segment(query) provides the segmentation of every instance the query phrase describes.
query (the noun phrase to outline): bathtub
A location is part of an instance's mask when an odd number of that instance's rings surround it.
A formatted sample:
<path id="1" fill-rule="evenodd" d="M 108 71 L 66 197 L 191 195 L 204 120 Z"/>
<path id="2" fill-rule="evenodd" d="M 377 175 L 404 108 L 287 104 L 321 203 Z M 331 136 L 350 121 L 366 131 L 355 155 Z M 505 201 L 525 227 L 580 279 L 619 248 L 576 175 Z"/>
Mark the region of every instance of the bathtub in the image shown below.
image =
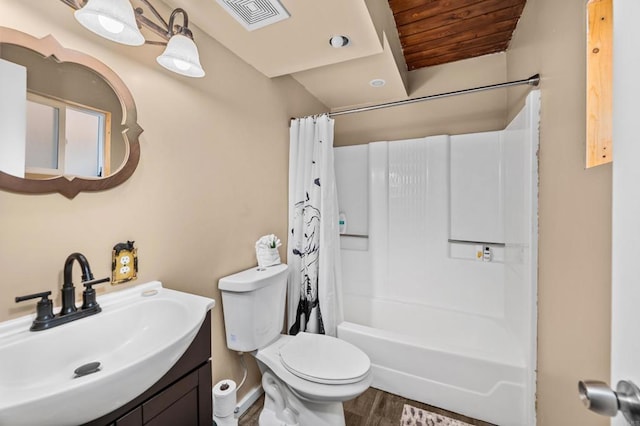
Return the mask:
<path id="1" fill-rule="evenodd" d="M 338 337 L 359 347 L 370 357 L 373 371 L 373 387 L 414 400 L 503 426 L 526 426 L 526 384 L 527 372 L 524 354 L 519 351 L 517 342 L 501 321 L 493 318 L 396 301 L 344 294 L 345 320 L 338 327 Z"/>

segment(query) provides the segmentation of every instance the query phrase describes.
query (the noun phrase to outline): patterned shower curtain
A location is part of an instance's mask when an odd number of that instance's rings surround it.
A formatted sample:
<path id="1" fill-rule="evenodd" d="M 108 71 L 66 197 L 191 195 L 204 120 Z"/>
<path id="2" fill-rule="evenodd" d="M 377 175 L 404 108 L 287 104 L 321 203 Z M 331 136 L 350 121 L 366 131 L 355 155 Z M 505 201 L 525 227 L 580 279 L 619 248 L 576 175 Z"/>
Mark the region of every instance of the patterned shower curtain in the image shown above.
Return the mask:
<path id="1" fill-rule="evenodd" d="M 333 159 L 333 138 L 334 120 L 324 115 L 291 120 L 290 132 L 289 181 L 289 221 L 288 254 L 289 273 L 288 310 L 289 334 L 295 334 L 302 331 L 336 336 L 337 326 L 342 320 L 340 252 L 337 197 Z"/>

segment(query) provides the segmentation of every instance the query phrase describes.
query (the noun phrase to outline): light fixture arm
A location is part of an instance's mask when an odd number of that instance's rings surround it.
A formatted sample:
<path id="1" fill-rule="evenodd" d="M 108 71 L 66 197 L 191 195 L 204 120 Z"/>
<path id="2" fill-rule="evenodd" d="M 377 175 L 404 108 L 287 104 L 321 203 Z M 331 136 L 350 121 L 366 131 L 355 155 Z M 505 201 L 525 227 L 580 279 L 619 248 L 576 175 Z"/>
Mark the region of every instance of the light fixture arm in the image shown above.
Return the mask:
<path id="1" fill-rule="evenodd" d="M 181 8 L 177 8 L 173 10 L 170 16 L 168 27 L 169 31 L 169 38 L 177 33 L 178 33 L 188 37 L 193 40 L 193 36 L 191 32 L 188 27 L 188 16 L 185 10 Z M 174 26 L 174 19 L 178 13 L 181 13 L 183 17 L 183 26 Z M 177 31 L 173 31 L 177 29 Z"/>
<path id="2" fill-rule="evenodd" d="M 151 31 L 164 40 L 164 42 L 151 42 L 146 39 L 145 43 L 150 44 L 159 44 L 166 45 L 166 41 L 168 41 L 170 37 L 168 34 L 168 23 L 167 25 L 163 18 L 161 23 L 165 26 L 161 26 L 150 20 L 150 19 L 143 15 L 144 12 L 143 9 L 139 7 L 135 9 L 135 15 L 137 23 L 141 26 L 143 26 Z M 153 11 L 156 10 L 152 7 L 149 8 Z"/>
<path id="3" fill-rule="evenodd" d="M 154 6 L 147 0 L 139 0 L 143 3 L 148 7 L 156 18 L 162 23 L 165 28 L 169 28 L 169 25 L 164 19 Z M 141 10 L 140 14 L 142 14 L 142 9 L 139 10 Z"/>
<path id="4" fill-rule="evenodd" d="M 75 10 L 77 10 L 81 8 L 86 2 L 86 0 L 60 0 L 64 3 Z"/>

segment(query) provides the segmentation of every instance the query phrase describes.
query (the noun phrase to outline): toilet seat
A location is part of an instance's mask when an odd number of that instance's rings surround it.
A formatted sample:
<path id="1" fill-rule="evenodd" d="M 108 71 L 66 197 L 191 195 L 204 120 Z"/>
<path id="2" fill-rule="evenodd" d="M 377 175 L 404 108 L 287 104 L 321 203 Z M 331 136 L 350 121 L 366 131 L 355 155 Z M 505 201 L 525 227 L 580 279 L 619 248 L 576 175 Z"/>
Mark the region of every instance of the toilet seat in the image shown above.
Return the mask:
<path id="1" fill-rule="evenodd" d="M 265 347 L 258 350 L 252 353 L 258 362 L 262 373 L 269 370 L 285 383 L 288 388 L 300 399 L 316 403 L 323 403 L 340 402 L 352 399 L 361 394 L 370 386 L 373 378 L 369 358 L 363 353 L 366 360 L 366 365 L 362 367 L 368 371 L 360 381 L 356 381 L 352 383 L 340 383 L 336 382 L 324 383 L 315 382 L 299 376 L 290 371 L 284 364 L 281 359 L 280 350 L 292 340 L 296 337 L 282 334 L 279 338 Z"/>
<path id="2" fill-rule="evenodd" d="M 298 377 L 312 382 L 324 384 L 344 384 L 355 383 L 362 380 L 370 371 L 370 360 L 366 354 L 350 343 L 330 336 L 302 332 L 296 335 L 280 348 L 279 353 L 282 365 L 291 373 Z"/>

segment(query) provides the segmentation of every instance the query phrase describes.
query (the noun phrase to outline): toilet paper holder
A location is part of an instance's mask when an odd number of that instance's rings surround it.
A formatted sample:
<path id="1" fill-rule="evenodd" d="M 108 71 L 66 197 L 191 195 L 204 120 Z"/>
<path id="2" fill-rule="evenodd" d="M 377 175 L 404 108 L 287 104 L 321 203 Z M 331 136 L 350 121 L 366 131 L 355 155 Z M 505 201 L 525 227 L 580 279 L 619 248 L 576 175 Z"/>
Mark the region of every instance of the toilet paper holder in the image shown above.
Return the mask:
<path id="1" fill-rule="evenodd" d="M 236 384 L 233 380 L 221 380 L 213 386 L 213 408 L 214 420 L 221 425 L 237 425 L 237 421 L 234 417 L 236 410 L 236 393 L 237 389 Z"/>
<path id="2" fill-rule="evenodd" d="M 640 420 L 640 389 L 633 382 L 622 380 L 618 382 L 615 391 L 608 386 L 605 382 L 589 380 L 578 382 L 578 390 L 580 398 L 585 406 L 592 411 L 605 416 L 613 417 L 617 415 L 618 411 L 622 412 L 626 420 L 632 425 L 639 424 Z"/>

